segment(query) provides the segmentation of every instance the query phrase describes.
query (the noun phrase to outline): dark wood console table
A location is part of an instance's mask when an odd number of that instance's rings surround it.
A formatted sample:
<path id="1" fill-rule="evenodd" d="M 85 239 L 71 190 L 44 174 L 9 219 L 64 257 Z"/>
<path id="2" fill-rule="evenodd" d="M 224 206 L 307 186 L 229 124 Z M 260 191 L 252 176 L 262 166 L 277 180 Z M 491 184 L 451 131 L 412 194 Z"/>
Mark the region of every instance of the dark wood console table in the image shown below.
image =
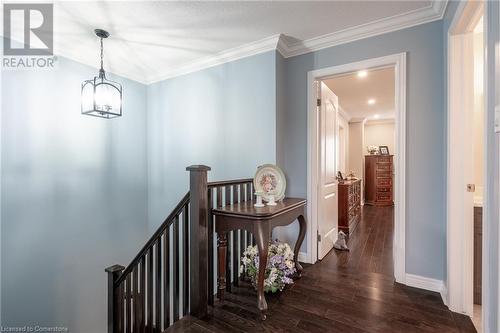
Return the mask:
<path id="1" fill-rule="evenodd" d="M 254 201 L 247 201 L 217 208 L 212 211 L 215 218 L 215 226 L 218 237 L 218 297 L 222 300 L 224 296 L 224 290 L 226 286 L 226 272 L 227 236 L 227 231 L 242 229 L 254 234 L 259 254 L 259 267 L 257 291 L 258 297 L 258 308 L 261 312 L 261 316 L 264 321 L 266 317 L 267 305 L 264 293 L 264 279 L 268 256 L 268 246 L 274 227 L 287 225 L 298 219 L 300 226 L 300 230 L 294 250 L 294 257 L 297 271 L 299 278 L 303 269 L 297 260 L 300 247 L 304 239 L 306 231 L 305 209 L 307 200 L 295 198 L 286 198 L 275 206 L 253 207 Z"/>

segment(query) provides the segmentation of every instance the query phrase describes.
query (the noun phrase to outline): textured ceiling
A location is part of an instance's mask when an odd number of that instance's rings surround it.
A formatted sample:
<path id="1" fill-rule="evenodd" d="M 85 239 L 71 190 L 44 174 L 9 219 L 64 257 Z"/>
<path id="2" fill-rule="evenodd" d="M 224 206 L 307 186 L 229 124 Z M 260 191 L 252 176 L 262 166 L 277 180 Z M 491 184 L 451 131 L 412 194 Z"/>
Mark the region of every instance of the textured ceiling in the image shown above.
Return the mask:
<path id="1" fill-rule="evenodd" d="M 144 82 L 149 82 L 162 75 L 173 71 L 194 61 L 212 56 L 217 53 L 279 34 L 284 34 L 292 40 L 300 41 L 365 24 L 393 16 L 428 8 L 432 5 L 433 1 L 329 1 L 325 2 L 307 1 L 284 2 L 280 1 L 231 1 L 174 2 L 160 1 L 94 1 L 90 2 L 66 1 L 55 3 L 55 33 L 54 37 L 56 53 L 90 65 L 98 66 L 98 41 L 93 32 L 93 28 L 103 28 L 111 33 L 110 39 L 105 42 L 105 66 L 111 71 Z"/>

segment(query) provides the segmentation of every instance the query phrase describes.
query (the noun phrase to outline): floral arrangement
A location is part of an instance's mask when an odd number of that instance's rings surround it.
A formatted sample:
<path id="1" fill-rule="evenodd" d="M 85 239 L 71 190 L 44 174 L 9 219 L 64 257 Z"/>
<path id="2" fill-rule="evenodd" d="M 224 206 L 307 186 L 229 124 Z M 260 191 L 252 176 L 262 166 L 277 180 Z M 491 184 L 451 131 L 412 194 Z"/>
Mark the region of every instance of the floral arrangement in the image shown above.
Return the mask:
<path id="1" fill-rule="evenodd" d="M 270 243 L 268 251 L 268 260 L 265 274 L 264 287 L 264 291 L 274 293 L 278 291 L 282 291 L 286 285 L 294 283 L 293 282 L 292 276 L 296 271 L 294 259 L 294 255 L 290 247 L 287 243 L 280 242 L 277 240 Z M 240 272 L 249 277 L 254 287 L 257 287 L 259 259 L 257 246 L 249 246 L 244 252 L 241 261 Z"/>
<path id="2" fill-rule="evenodd" d="M 371 154 L 375 154 L 379 152 L 379 147 L 374 145 L 371 145 L 367 146 L 367 151 Z"/>

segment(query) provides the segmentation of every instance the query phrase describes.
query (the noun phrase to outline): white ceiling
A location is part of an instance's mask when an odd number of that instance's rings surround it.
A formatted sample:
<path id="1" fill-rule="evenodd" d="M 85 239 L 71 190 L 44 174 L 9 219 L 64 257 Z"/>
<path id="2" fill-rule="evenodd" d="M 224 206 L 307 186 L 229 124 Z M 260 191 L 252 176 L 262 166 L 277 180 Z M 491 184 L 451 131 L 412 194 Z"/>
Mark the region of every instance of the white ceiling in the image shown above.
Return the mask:
<path id="1" fill-rule="evenodd" d="M 353 29 L 365 29 L 356 38 L 367 37 L 374 24 L 380 29 L 380 33 L 441 18 L 447 1 L 373 1 L 329 1 L 325 2 L 307 1 L 286 2 L 280 1 L 204 1 L 198 2 L 182 1 L 178 2 L 162 1 L 92 1 L 86 2 L 74 1 L 56 2 L 54 12 L 54 41 L 56 54 L 98 67 L 98 40 L 93 33 L 93 28 L 104 28 L 112 34 L 105 44 L 105 69 L 139 81 L 149 83 L 171 76 L 196 63 L 199 68 L 211 66 L 210 59 L 216 56 L 224 61 L 238 53 L 240 57 L 252 52 L 257 53 L 267 50 L 270 43 L 274 50 L 278 40 L 271 36 L 286 35 L 286 41 L 293 55 L 310 51 L 308 40 L 316 48 L 323 47 L 317 37 L 329 34 L 330 39 L 339 32 L 337 44 Z M 231 49 L 229 53 L 220 53 Z"/>
<path id="2" fill-rule="evenodd" d="M 394 119 L 395 115 L 395 76 L 394 67 L 368 70 L 365 77 L 359 78 L 357 72 L 335 77 L 324 81 L 329 88 L 339 97 L 339 104 L 350 119 L 356 120 L 365 119 L 369 120 L 382 119 Z M 369 99 L 374 99 L 375 103 L 371 105 L 367 103 Z"/>

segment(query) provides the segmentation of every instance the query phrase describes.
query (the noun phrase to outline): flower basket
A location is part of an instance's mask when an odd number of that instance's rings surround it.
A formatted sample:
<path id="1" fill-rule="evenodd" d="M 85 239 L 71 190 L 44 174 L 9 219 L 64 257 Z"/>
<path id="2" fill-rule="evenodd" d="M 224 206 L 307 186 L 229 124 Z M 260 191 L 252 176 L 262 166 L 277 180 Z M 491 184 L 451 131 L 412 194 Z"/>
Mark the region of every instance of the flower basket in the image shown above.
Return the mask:
<path id="1" fill-rule="evenodd" d="M 293 252 L 288 244 L 277 240 L 270 242 L 268 252 L 268 260 L 265 273 L 264 288 L 264 292 L 269 292 L 274 293 L 278 291 L 282 291 L 286 285 L 293 284 L 292 276 L 296 271 Z M 240 272 L 249 278 L 255 289 L 257 286 L 259 259 L 257 246 L 249 246 L 243 253 L 241 260 Z"/>

